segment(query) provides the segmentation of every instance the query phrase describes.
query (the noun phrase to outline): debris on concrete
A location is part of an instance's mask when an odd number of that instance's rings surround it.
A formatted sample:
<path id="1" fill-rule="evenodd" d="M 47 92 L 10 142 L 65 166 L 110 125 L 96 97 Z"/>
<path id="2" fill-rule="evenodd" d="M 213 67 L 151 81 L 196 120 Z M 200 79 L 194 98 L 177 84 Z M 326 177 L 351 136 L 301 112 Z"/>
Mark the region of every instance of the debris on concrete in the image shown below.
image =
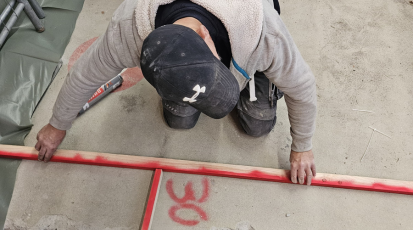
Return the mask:
<path id="1" fill-rule="evenodd" d="M 255 230 L 248 221 L 245 221 L 237 223 L 236 227 L 235 229 L 227 228 L 226 227 L 222 228 L 213 227 L 209 230 Z"/>
<path id="2" fill-rule="evenodd" d="M 367 110 L 353 109 L 353 111 L 365 112 L 370 113 L 375 113 L 373 111 Z"/>
<path id="3" fill-rule="evenodd" d="M 82 221 L 78 222 L 73 220 L 69 218 L 65 215 L 45 215 L 37 222 L 35 226 L 31 227 L 27 227 L 26 220 L 18 219 L 12 223 L 9 221 L 4 229 L 7 230 L 43 230 L 48 229 L 53 230 L 57 229 L 74 230 L 82 229 L 83 230 L 98 230 L 102 229 L 109 230 L 126 230 L 133 229 L 130 227 L 120 227 L 110 228 L 104 225 L 105 224 L 99 225 L 95 225 L 84 224 Z"/>
<path id="4" fill-rule="evenodd" d="M 368 128 L 372 129 L 373 130 L 371 135 L 366 149 L 360 161 L 361 162 L 366 154 L 368 149 L 370 145 L 370 143 L 372 139 L 374 132 L 377 132 L 391 139 L 391 137 L 378 130 L 377 129 L 370 126 Z"/>

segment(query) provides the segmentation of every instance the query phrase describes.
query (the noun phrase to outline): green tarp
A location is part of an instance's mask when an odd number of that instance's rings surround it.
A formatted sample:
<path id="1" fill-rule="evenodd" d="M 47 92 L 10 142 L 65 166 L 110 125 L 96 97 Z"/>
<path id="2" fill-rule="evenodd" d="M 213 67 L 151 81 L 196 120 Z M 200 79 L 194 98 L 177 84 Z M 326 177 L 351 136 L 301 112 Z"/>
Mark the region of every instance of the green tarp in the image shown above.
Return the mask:
<path id="1" fill-rule="evenodd" d="M 29 132 L 32 126 L 31 118 L 37 105 L 53 79 L 55 71 L 58 71 L 59 62 L 69 41 L 75 26 L 77 18 L 83 6 L 84 0 L 38 0 L 46 14 L 44 21 L 46 30 L 42 33 L 37 33 L 30 21 L 24 13 L 21 14 L 11 32 L 5 44 L 0 51 L 0 144 L 24 145 L 23 141 L 25 137 Z M 14 185 L 16 173 L 20 161 L 5 159 L 0 159 L 0 227 L 3 228 Z M 0 1 L 0 11 L 3 11 L 6 5 L 6 1 Z M 0 25 L 1 30 L 4 25 Z"/>

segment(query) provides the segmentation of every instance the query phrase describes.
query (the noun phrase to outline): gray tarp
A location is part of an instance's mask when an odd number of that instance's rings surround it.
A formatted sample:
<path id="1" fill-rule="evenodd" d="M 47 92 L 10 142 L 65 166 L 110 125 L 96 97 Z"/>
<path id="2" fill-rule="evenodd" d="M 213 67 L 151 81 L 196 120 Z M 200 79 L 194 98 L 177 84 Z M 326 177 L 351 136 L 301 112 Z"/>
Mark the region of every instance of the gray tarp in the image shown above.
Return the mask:
<path id="1" fill-rule="evenodd" d="M 75 26 L 77 18 L 83 6 L 84 0 L 39 0 L 40 5 L 42 6 L 47 16 L 44 20 L 46 31 L 42 33 L 35 32 L 34 27 L 23 12 L 11 32 L 7 41 L 0 51 L 0 144 L 4 144 L 23 145 L 24 138 L 30 130 L 32 125 L 31 120 L 32 115 L 37 105 L 53 79 L 54 73 L 58 66 L 60 60 L 69 41 Z M 16 173 L 20 161 L 16 160 L 0 159 L 0 227 L 3 228 L 4 222 L 11 197 L 14 185 Z M 0 0 L 0 12 L 5 8 L 7 0 Z M 1 30 L 4 25 L 0 25 Z"/>

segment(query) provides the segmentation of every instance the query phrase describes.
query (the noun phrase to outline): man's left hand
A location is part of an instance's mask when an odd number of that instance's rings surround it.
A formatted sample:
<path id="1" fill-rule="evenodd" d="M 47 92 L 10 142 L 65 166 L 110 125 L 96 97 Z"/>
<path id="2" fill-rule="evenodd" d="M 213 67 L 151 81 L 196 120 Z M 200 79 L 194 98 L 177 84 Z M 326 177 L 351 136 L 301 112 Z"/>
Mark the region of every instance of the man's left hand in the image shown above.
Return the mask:
<path id="1" fill-rule="evenodd" d="M 305 178 L 307 178 L 307 185 L 310 185 L 311 183 L 312 178 L 316 176 L 316 169 L 314 161 L 314 156 L 312 150 L 308 150 L 310 151 L 303 152 L 299 152 L 291 151 L 290 159 L 291 169 L 291 180 L 293 183 L 297 183 L 297 179 L 300 184 L 304 184 Z"/>

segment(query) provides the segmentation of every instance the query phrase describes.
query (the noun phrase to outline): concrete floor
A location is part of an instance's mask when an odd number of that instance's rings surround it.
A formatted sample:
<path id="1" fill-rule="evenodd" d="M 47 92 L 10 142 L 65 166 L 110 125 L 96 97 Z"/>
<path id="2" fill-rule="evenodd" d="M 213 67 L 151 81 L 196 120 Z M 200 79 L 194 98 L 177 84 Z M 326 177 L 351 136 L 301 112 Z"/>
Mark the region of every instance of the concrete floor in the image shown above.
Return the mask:
<path id="1" fill-rule="evenodd" d="M 411 163 L 413 159 L 413 118 L 413 55 L 412 36 L 413 5 L 407 0 L 377 0 L 355 1 L 322 0 L 304 4 L 299 0 L 281 2 L 281 15 L 302 54 L 317 78 L 318 104 L 317 130 L 313 142 L 318 172 L 407 180 L 413 180 Z M 413 209 L 413 200 L 410 196 L 338 189 L 292 185 L 234 179 L 165 173 L 155 213 L 153 229 L 235 229 L 237 223 L 248 221 L 256 230 L 267 229 L 413 229 L 410 218 Z M 160 99 L 156 91 L 143 79 L 132 87 L 112 94 L 76 120 L 60 148 L 67 149 L 126 154 L 289 169 L 290 140 L 287 108 L 283 100 L 279 102 L 277 126 L 267 137 L 253 138 L 244 134 L 237 122 L 235 112 L 218 121 L 202 115 L 194 130 L 179 131 L 168 128 L 162 118 Z M 53 163 L 45 164 L 39 162 L 23 161 L 18 171 L 16 185 L 4 229 L 138 229 L 141 221 L 152 173 L 148 171 Z M 112 14 L 121 1 L 86 1 L 72 38 L 63 57 L 64 64 L 33 116 L 34 127 L 26 139 L 26 146 L 35 146 L 37 133 L 50 119 L 53 105 L 67 72 L 69 59 L 77 47 L 104 32 Z M 191 180 L 196 199 L 185 202 L 192 208 L 177 209 L 171 191 L 179 198 L 184 197 L 184 188 Z M 390 136 L 390 138 L 375 132 L 364 160 L 359 162 L 367 146 L 372 132 L 369 125 Z M 200 202 L 206 182 L 208 184 L 207 197 Z M 370 110 L 375 113 L 357 112 L 352 109 Z"/>

